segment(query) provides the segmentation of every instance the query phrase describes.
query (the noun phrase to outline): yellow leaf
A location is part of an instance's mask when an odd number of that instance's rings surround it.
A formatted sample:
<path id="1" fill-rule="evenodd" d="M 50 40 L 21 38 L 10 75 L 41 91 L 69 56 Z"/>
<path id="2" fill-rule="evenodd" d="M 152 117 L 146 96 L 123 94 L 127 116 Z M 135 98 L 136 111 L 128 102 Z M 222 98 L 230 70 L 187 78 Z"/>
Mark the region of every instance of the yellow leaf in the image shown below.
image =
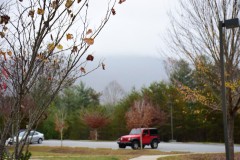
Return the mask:
<path id="1" fill-rule="evenodd" d="M 89 45 L 93 45 L 94 43 L 94 39 L 92 38 L 85 38 L 83 39 L 84 41 L 85 42 Z"/>
<path id="2" fill-rule="evenodd" d="M 67 0 L 65 6 L 67 7 L 65 8 L 70 8 L 72 5 L 74 1 L 72 0 Z"/>
<path id="3" fill-rule="evenodd" d="M 73 39 L 73 35 L 68 33 L 66 36 L 67 38 L 68 39 L 66 40 Z"/>
<path id="4" fill-rule="evenodd" d="M 64 47 L 60 44 L 59 43 L 56 47 L 60 50 L 64 49 L 62 48 Z"/>
<path id="5" fill-rule="evenodd" d="M 47 48 L 49 52 L 52 52 L 54 49 L 55 48 L 55 44 L 54 43 L 50 43 L 50 45 L 49 43 Z"/>
<path id="6" fill-rule="evenodd" d="M 88 29 L 88 31 L 86 33 L 87 35 L 92 33 L 92 29 Z"/>
<path id="7" fill-rule="evenodd" d="M 38 8 L 37 14 L 42 15 L 44 14 L 44 10 L 40 8 Z"/>
<path id="8" fill-rule="evenodd" d="M 0 32 L 0 36 L 1 38 L 5 37 L 5 33 L 4 32 Z"/>

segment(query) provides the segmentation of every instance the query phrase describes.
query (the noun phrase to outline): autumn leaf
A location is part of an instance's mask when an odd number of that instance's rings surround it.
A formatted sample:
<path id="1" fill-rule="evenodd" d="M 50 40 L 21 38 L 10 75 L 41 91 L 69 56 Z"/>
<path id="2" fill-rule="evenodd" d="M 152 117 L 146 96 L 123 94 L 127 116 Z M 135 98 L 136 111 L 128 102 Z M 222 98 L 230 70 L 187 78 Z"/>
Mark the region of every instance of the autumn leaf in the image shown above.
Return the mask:
<path id="1" fill-rule="evenodd" d="M 0 32 L 0 34 L 1 38 L 5 37 L 5 33 L 4 32 Z"/>
<path id="2" fill-rule="evenodd" d="M 65 8 L 70 8 L 72 5 L 74 1 L 72 0 L 67 0 L 65 6 L 67 7 Z"/>
<path id="3" fill-rule="evenodd" d="M 12 56 L 12 52 L 10 51 L 8 51 L 7 54 L 11 57 Z"/>
<path id="4" fill-rule="evenodd" d="M 105 65 L 106 64 L 102 63 L 102 69 L 105 70 Z"/>
<path id="5" fill-rule="evenodd" d="M 60 44 L 59 43 L 56 47 L 58 48 L 56 49 L 62 50 L 63 48 L 64 47 Z"/>
<path id="6" fill-rule="evenodd" d="M 49 52 L 52 52 L 54 50 L 55 46 L 55 44 L 53 43 L 49 43 L 51 44 L 48 44 L 47 48 Z"/>
<path id="7" fill-rule="evenodd" d="M 94 43 L 94 39 L 92 38 L 84 38 L 83 40 L 89 45 L 95 44 Z"/>
<path id="8" fill-rule="evenodd" d="M 44 10 L 40 8 L 38 8 L 37 13 L 37 14 L 42 15 L 44 14 Z"/>
<path id="9" fill-rule="evenodd" d="M 116 15 L 116 12 L 114 8 L 112 8 L 111 11 L 113 15 Z"/>
<path id="10" fill-rule="evenodd" d="M 55 9 L 56 9 L 58 4 L 57 5 L 57 1 L 53 1 L 51 5 L 52 8 Z"/>
<path id="11" fill-rule="evenodd" d="M 73 46 L 73 49 L 70 51 L 74 52 L 77 52 L 78 50 L 77 46 Z"/>
<path id="12" fill-rule="evenodd" d="M 7 60 L 6 56 L 6 52 L 4 52 L 0 50 L 0 55 L 3 55 L 4 57 L 5 62 Z"/>
<path id="13" fill-rule="evenodd" d="M 1 16 L 0 17 L 0 24 L 4 24 L 2 23 L 7 24 L 9 22 L 10 18 L 8 15 L 3 15 Z"/>
<path id="14" fill-rule="evenodd" d="M 119 4 L 121 4 L 127 0 L 119 0 Z"/>
<path id="15" fill-rule="evenodd" d="M 91 61 L 93 61 L 94 57 L 92 55 L 88 55 L 86 59 L 86 60 Z"/>
<path id="16" fill-rule="evenodd" d="M 3 26 L 3 30 L 6 31 L 8 28 L 5 26 Z"/>
<path id="17" fill-rule="evenodd" d="M 67 40 L 73 39 L 73 35 L 68 33 L 66 36 Z"/>
<path id="18" fill-rule="evenodd" d="M 29 17 L 30 15 L 33 19 L 34 15 L 35 10 L 30 10 L 28 14 Z"/>
<path id="19" fill-rule="evenodd" d="M 82 73 L 86 74 L 86 72 L 85 68 L 81 67 L 80 70 Z"/>
<path id="20" fill-rule="evenodd" d="M 92 29 L 88 29 L 88 31 L 86 33 L 87 35 L 92 33 Z"/>

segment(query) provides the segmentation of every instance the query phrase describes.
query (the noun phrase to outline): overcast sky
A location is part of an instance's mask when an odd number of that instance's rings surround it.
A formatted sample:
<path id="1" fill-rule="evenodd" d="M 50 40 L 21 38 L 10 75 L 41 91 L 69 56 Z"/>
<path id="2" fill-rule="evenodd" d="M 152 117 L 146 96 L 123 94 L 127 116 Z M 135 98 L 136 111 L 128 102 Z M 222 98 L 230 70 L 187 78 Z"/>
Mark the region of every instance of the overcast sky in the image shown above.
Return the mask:
<path id="1" fill-rule="evenodd" d="M 162 63 L 163 58 L 160 54 L 159 51 L 162 41 L 161 36 L 166 35 L 166 31 L 169 24 L 169 19 L 167 14 L 170 10 L 174 10 L 177 0 L 127 0 L 121 5 L 117 5 L 115 9 L 117 14 L 111 18 L 107 25 L 96 40 L 90 51 L 94 53 L 95 57 L 105 57 L 106 69 L 104 72 L 100 70 L 92 73 L 86 77 L 82 78 L 81 80 L 98 91 L 102 91 L 111 81 L 116 80 L 126 91 L 130 91 L 134 86 L 137 90 L 144 86 L 147 86 L 151 83 L 156 81 L 167 80 L 167 77 Z"/>
<path id="2" fill-rule="evenodd" d="M 96 62 L 101 59 L 105 59 L 106 69 L 105 71 L 100 70 L 96 71 L 81 79 L 86 85 L 91 87 L 100 92 L 112 81 L 117 81 L 126 91 L 130 91 L 134 86 L 138 89 L 143 86 L 147 86 L 151 83 L 157 81 L 166 80 L 167 78 L 163 65 L 161 56 L 159 52 L 161 46 L 162 40 L 161 36 L 165 34 L 169 24 L 169 20 L 167 13 L 175 7 L 178 0 L 128 0 L 120 5 L 118 4 L 115 5 L 116 15 L 112 17 L 98 37 L 95 39 L 95 43 L 90 49 L 88 54 L 94 53 L 95 60 Z M 95 20 L 100 17 L 104 17 L 105 9 L 107 4 L 108 0 L 91 0 L 89 4 L 91 9 L 89 15 L 89 27 L 94 28 Z M 0 2 L 5 2 L 5 0 L 0 0 Z M 104 4 L 105 8 L 101 9 Z"/>

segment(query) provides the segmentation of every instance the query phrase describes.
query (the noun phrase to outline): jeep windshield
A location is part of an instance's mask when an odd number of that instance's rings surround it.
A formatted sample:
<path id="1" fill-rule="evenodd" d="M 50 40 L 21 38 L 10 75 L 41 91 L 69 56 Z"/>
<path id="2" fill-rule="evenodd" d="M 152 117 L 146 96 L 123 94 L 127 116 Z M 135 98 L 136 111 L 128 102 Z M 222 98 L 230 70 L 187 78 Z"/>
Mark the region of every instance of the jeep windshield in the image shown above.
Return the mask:
<path id="1" fill-rule="evenodd" d="M 139 128 L 135 129 L 132 129 L 130 133 L 128 134 L 132 135 L 139 134 L 141 133 L 141 129 Z"/>

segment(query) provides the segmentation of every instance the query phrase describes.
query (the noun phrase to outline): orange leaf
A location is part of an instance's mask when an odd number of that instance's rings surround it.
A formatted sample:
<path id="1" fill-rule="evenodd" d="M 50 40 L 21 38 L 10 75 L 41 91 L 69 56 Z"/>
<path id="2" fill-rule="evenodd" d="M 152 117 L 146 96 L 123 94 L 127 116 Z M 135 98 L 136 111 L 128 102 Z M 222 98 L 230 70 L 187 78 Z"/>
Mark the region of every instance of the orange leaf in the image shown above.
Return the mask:
<path id="1" fill-rule="evenodd" d="M 66 5 L 65 3 L 66 8 L 70 8 L 72 5 L 74 1 L 72 0 L 67 0 Z"/>
<path id="2" fill-rule="evenodd" d="M 95 44 L 94 43 L 94 39 L 92 38 L 84 38 L 83 40 L 89 45 Z"/>
<path id="3" fill-rule="evenodd" d="M 68 39 L 66 40 L 73 39 L 73 35 L 68 33 L 66 36 L 67 38 Z"/>
<path id="4" fill-rule="evenodd" d="M 93 61 L 94 57 L 92 55 L 88 55 L 86 59 L 86 60 L 91 61 Z"/>
<path id="5" fill-rule="evenodd" d="M 38 8 L 37 14 L 42 15 L 44 14 L 44 10 L 40 8 Z"/>
<path id="6" fill-rule="evenodd" d="M 86 72 L 85 68 L 81 67 L 80 70 L 81 72 L 85 74 Z"/>
<path id="7" fill-rule="evenodd" d="M 7 54 L 11 57 L 12 56 L 12 52 L 10 51 L 8 51 Z"/>
<path id="8" fill-rule="evenodd" d="M 92 29 L 88 29 L 88 31 L 86 33 L 87 35 L 92 33 Z"/>

